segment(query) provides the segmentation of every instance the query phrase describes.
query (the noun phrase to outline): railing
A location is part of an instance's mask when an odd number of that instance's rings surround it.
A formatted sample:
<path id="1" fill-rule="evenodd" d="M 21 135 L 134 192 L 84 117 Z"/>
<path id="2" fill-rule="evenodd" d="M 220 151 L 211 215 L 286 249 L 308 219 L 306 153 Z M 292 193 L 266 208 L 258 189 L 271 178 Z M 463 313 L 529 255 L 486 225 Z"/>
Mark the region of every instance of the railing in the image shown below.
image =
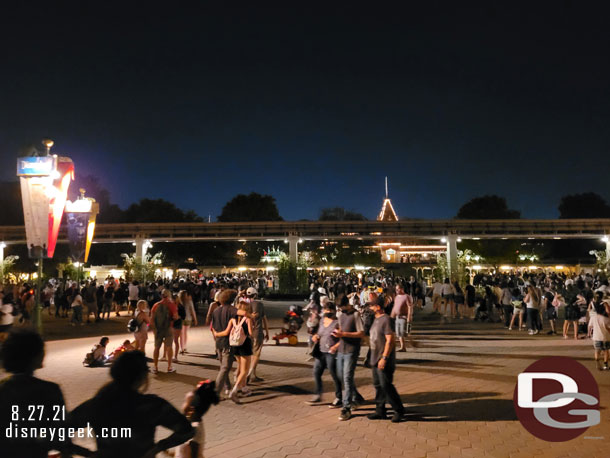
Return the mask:
<path id="1" fill-rule="evenodd" d="M 373 239 L 393 238 L 397 239 L 414 238 L 440 239 L 450 234 L 465 238 L 598 238 L 610 233 L 610 219 L 579 219 L 533 220 L 514 219 L 510 220 L 403 220 L 396 222 L 363 221 L 319 222 L 260 222 L 238 223 L 143 223 L 97 224 L 94 242 L 131 242 L 137 237 L 144 237 L 157 241 L 236 240 L 277 240 L 295 236 L 310 240 Z M 23 226 L 0 226 L 0 240 L 9 243 L 25 243 L 25 231 Z M 60 240 L 66 240 L 65 227 L 60 233 Z"/>

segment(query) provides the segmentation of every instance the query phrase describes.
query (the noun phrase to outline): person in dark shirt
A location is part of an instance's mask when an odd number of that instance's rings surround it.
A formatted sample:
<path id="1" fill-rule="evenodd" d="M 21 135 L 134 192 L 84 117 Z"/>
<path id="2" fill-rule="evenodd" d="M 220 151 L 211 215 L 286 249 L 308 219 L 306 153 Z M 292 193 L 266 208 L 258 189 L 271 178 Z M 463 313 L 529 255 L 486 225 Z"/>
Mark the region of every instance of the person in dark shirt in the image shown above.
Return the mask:
<path id="1" fill-rule="evenodd" d="M 376 393 L 375 397 L 376 409 L 375 413 L 369 414 L 368 418 L 372 420 L 387 419 L 386 402 L 390 404 L 395 411 L 391 422 L 400 422 L 404 416 L 405 410 L 397 391 L 393 384 L 393 375 L 395 371 L 396 358 L 395 351 L 395 336 L 390 318 L 378 302 L 373 302 L 371 307 L 376 316 L 370 330 L 370 350 L 369 363 L 372 370 L 373 382 Z"/>
<path id="2" fill-rule="evenodd" d="M 112 381 L 100 389 L 94 397 L 80 405 L 69 414 L 70 427 L 85 427 L 90 424 L 97 436 L 97 451 L 95 456 L 101 458 L 153 458 L 160 452 L 183 443 L 192 438 L 194 434 L 194 430 L 187 418 L 167 401 L 155 395 L 141 393 L 148 383 L 148 369 L 144 354 L 137 350 L 122 353 L 115 361 L 110 370 Z M 154 441 L 155 432 L 158 425 L 173 431 L 172 435 L 156 443 Z M 112 430 L 129 432 L 128 437 L 102 437 Z"/>
<path id="3" fill-rule="evenodd" d="M 61 390 L 57 384 L 36 378 L 33 374 L 35 370 L 41 368 L 44 357 L 44 343 L 40 335 L 33 331 L 24 329 L 15 329 L 9 334 L 0 351 L 0 358 L 3 368 L 12 375 L 0 381 L 0 455 L 4 458 L 47 458 L 49 450 L 60 450 L 63 456 L 70 456 L 71 443 L 69 439 L 62 440 L 56 435 L 52 441 L 48 434 L 45 438 L 15 437 L 21 428 L 41 430 L 45 428 L 65 428 L 65 403 Z"/>
<path id="4" fill-rule="evenodd" d="M 349 302 L 345 296 L 344 299 L 340 305 L 342 313 L 339 317 L 338 322 L 338 326 L 333 333 L 333 336 L 339 339 L 339 344 L 337 358 L 337 371 L 343 383 L 344 391 L 342 395 L 342 399 L 343 407 L 339 419 L 343 421 L 349 420 L 352 415 L 352 408 L 358 402 L 354 402 L 357 393 L 354 378 L 355 369 L 361 346 L 361 340 L 365 335 L 362 321 L 360 315 Z"/>
<path id="5" fill-rule="evenodd" d="M 225 392 L 232 390 L 230 385 L 229 376 L 234 360 L 234 355 L 227 336 L 220 336 L 215 339 L 216 351 L 220 366 L 218 375 L 215 384 L 217 392 L 220 396 L 224 388 Z M 218 299 L 220 305 L 213 311 L 212 318 L 212 327 L 215 332 L 221 333 L 226 329 L 230 321 L 237 316 L 237 308 L 231 305 L 237 296 L 237 290 L 229 289 L 221 292 Z"/>

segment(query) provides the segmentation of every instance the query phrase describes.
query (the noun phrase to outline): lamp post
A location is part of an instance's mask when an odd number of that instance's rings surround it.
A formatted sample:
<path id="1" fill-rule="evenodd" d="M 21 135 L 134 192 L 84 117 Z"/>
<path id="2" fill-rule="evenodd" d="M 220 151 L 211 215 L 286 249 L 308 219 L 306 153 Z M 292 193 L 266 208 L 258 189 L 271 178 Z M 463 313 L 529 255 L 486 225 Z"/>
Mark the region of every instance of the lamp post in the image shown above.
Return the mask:
<path id="1" fill-rule="evenodd" d="M 41 142 L 45 148 L 45 153 L 38 156 L 21 157 L 17 159 L 17 175 L 20 180 L 27 244 L 30 258 L 37 259 L 37 291 L 33 322 L 38 332 L 42 333 L 41 310 L 41 300 L 43 261 L 45 257 L 53 257 L 70 182 L 74 177 L 74 167 L 70 158 L 50 154 L 51 147 L 55 144 L 52 140 L 46 139 Z"/>

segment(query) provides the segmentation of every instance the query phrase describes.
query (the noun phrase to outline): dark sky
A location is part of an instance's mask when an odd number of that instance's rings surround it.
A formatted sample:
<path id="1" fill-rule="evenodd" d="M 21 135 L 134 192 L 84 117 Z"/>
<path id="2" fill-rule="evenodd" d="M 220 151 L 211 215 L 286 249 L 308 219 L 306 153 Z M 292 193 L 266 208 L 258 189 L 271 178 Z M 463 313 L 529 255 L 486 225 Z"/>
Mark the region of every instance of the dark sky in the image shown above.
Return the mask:
<path id="1" fill-rule="evenodd" d="M 179 2 L 166 2 L 159 9 L 142 2 L 83 2 L 66 10 L 49 1 L 45 8 L 2 7 L 0 15 L 0 180 L 14 179 L 15 160 L 21 147 L 47 136 L 56 140 L 55 153 L 71 156 L 79 173 L 97 175 L 122 208 L 143 197 L 164 198 L 183 208 L 214 217 L 234 194 L 254 191 L 275 196 L 284 220 L 315 219 L 323 206 L 342 206 L 374 219 L 380 208 L 385 174 L 389 176 L 391 198 L 400 217 L 452 218 L 460 206 L 474 196 L 493 193 L 506 197 L 510 207 L 521 210 L 524 217 L 556 218 L 561 195 L 594 190 L 610 201 L 608 153 L 610 145 L 610 80 L 608 10 L 595 9 L 599 4 L 576 2 L 479 2 L 419 2 L 427 5 L 369 2 L 361 10 L 349 2 L 283 2 L 301 7 L 250 1 L 245 8 L 234 2 Z"/>

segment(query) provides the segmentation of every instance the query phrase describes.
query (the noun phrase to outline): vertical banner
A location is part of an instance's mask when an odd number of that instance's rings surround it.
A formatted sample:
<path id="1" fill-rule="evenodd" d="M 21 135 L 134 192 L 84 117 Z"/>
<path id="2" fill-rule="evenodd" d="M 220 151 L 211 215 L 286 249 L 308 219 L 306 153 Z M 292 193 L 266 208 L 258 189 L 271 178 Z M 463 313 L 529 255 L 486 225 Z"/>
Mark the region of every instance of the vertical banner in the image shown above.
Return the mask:
<path id="1" fill-rule="evenodd" d="M 84 197 L 84 190 L 81 189 L 81 197 L 73 202 L 68 200 L 65 206 L 66 218 L 68 230 L 68 238 L 71 257 L 73 261 L 83 263 L 87 261 L 94 232 L 96 215 L 99 211 L 99 205 L 92 199 Z"/>
<path id="2" fill-rule="evenodd" d="M 22 157 L 17 160 L 17 175 L 20 179 L 27 243 L 30 257 L 53 257 L 68 190 L 69 185 L 74 175 L 74 167 L 70 158 L 53 155 L 34 157 Z"/>

